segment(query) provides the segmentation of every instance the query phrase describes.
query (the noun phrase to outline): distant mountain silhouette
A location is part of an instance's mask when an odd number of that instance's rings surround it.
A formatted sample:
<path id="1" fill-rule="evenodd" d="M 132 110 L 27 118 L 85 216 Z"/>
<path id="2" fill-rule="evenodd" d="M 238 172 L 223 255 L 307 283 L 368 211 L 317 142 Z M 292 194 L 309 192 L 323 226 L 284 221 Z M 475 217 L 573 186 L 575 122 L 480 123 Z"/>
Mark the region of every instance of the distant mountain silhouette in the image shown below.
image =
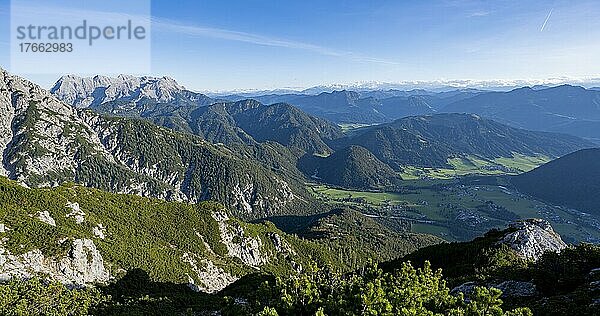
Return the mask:
<path id="1" fill-rule="evenodd" d="M 485 93 L 449 104 L 441 109 L 442 112 L 455 113 L 473 113 L 505 123 L 516 127 L 534 130 L 565 132 L 577 136 L 589 138 L 600 139 L 600 91 L 567 85 L 563 85 L 555 87 L 536 89 L 525 87 L 506 92 L 493 92 Z"/>

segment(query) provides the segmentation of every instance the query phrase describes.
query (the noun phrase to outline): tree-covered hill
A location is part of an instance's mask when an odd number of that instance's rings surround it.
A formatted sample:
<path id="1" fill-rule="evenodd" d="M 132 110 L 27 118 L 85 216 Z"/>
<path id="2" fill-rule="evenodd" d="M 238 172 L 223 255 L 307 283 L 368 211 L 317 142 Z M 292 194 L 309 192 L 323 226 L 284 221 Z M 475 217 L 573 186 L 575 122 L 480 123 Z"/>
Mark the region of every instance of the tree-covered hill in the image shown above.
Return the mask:
<path id="1" fill-rule="evenodd" d="M 314 181 L 319 181 L 348 188 L 369 188 L 387 186 L 397 183 L 401 180 L 394 170 L 382 162 L 364 147 L 352 145 L 348 147 L 341 149 L 326 157 L 310 155 L 306 155 L 299 160 L 298 165 L 299 169 Z"/>
<path id="2" fill-rule="evenodd" d="M 457 114 L 439 114 L 435 115 L 409 117 L 397 120 L 391 123 L 367 127 L 357 130 L 347 137 L 336 141 L 334 148 L 342 148 L 352 145 L 358 145 L 366 148 L 380 160 L 396 170 L 401 170 L 403 166 L 438 167 L 448 167 L 448 158 L 463 157 L 467 155 L 474 155 L 486 158 L 512 157 L 514 153 L 530 156 L 535 155 L 545 155 L 551 157 L 557 157 L 580 149 L 593 147 L 592 143 L 573 136 L 540 132 L 533 132 L 515 128 L 487 119 L 475 115 Z"/>
<path id="3" fill-rule="evenodd" d="M 221 142 L 227 144 L 272 141 L 278 142 L 293 150 L 298 150 L 312 154 L 329 154 L 331 150 L 326 143 L 331 140 L 342 136 L 341 130 L 338 126 L 316 117 L 307 114 L 288 104 L 280 103 L 269 105 L 265 105 L 253 100 L 244 100 L 233 103 L 219 103 L 206 107 L 198 108 L 193 114 L 189 124 L 193 132 L 214 143 Z M 237 135 L 242 132 L 251 138 Z"/>
<path id="4" fill-rule="evenodd" d="M 591 149 L 581 150 L 554 160 L 531 171 L 511 178 L 511 182 L 522 192 L 533 196 L 539 199 L 553 203 L 577 209 L 583 212 L 588 212 L 596 215 L 600 214 L 600 149 Z"/>

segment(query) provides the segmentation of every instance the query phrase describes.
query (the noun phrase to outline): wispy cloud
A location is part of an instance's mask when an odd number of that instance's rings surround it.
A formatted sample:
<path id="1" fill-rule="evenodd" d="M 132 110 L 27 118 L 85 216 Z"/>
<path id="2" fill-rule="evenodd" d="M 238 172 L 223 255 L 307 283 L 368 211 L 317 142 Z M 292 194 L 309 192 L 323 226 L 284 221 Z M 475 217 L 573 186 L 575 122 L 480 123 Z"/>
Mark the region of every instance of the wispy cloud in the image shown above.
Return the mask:
<path id="1" fill-rule="evenodd" d="M 257 45 L 302 50 L 320 55 L 344 58 L 358 62 L 391 65 L 402 65 L 399 62 L 365 55 L 350 51 L 334 49 L 309 43 L 270 36 L 265 35 L 198 25 L 186 24 L 171 20 L 157 17 L 139 16 L 128 14 L 111 12 L 95 11 L 88 11 L 77 9 L 61 8 L 59 11 L 54 8 L 44 8 L 43 10 L 39 8 L 19 7 L 19 11 L 26 17 L 30 17 L 42 14 L 46 16 L 71 18 L 76 17 L 94 17 L 103 19 L 105 21 L 129 19 L 135 20 L 139 23 L 146 22 L 151 22 L 153 30 L 177 33 L 193 37 L 202 37 L 213 38 L 246 43 Z"/>
<path id="2" fill-rule="evenodd" d="M 553 7 L 549 12 L 540 29 L 540 32 L 543 32 L 552 14 L 553 11 Z"/>
<path id="3" fill-rule="evenodd" d="M 300 50 L 306 51 L 326 56 L 341 57 L 350 59 L 361 62 L 375 63 L 393 65 L 400 65 L 397 62 L 384 59 L 366 56 L 349 51 L 337 50 L 326 47 L 304 42 L 279 38 L 258 34 L 217 28 L 183 24 L 169 20 L 157 18 L 152 18 L 152 24 L 153 30 L 159 30 L 183 34 L 194 37 L 204 37 L 220 39 L 240 42 L 264 46 L 276 47 Z"/>
<path id="4" fill-rule="evenodd" d="M 484 17 L 489 15 L 492 13 L 489 11 L 474 11 L 469 14 L 468 17 Z"/>

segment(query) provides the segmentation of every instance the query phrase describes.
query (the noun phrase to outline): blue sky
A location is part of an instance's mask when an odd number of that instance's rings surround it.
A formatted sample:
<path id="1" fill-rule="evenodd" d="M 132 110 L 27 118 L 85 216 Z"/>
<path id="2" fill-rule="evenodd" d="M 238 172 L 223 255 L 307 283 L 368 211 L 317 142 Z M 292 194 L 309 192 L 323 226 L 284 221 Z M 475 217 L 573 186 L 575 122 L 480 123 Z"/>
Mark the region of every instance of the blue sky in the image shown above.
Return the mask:
<path id="1" fill-rule="evenodd" d="M 540 79 L 562 77 L 579 78 L 600 77 L 600 5 L 597 1 L 508 1 L 443 0 L 439 1 L 262 1 L 254 0 L 232 1 L 179 1 L 153 0 L 152 5 L 152 75 L 170 75 L 189 88 L 196 90 L 267 89 L 365 81 L 397 82 L 412 80 L 468 79 L 479 80 L 502 79 Z M 9 46 L 9 0 L 0 0 L 0 66 L 10 69 Z M 60 74 L 26 76 L 48 87 Z"/>

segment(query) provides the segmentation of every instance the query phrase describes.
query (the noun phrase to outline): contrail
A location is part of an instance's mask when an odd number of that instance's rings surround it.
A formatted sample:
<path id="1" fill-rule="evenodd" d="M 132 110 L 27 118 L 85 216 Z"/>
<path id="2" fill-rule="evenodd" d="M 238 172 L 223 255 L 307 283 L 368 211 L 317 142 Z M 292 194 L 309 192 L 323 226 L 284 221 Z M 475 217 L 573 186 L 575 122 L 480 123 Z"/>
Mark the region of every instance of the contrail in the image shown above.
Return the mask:
<path id="1" fill-rule="evenodd" d="M 543 32 L 552 14 L 553 10 L 553 7 L 548 14 L 542 26 L 541 27 L 540 32 Z"/>

